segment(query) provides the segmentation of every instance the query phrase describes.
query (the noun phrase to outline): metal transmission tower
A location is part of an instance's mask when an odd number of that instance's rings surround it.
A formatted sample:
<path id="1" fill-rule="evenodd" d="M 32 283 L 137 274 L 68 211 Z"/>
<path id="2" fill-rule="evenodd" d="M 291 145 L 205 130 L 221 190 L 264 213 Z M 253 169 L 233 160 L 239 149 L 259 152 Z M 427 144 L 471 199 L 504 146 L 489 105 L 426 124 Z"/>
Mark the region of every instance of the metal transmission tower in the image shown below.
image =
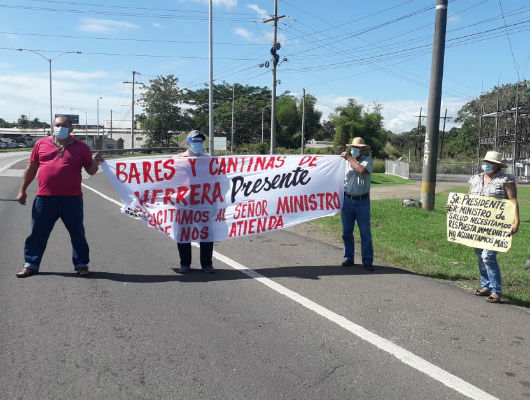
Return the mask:
<path id="1" fill-rule="evenodd" d="M 272 18 L 263 21 L 264 23 L 273 22 L 273 45 L 270 51 L 272 58 L 272 81 L 271 126 L 270 154 L 274 154 L 276 149 L 276 87 L 277 83 L 276 76 L 276 69 L 281 57 L 276 52 L 280 50 L 281 46 L 277 41 L 277 21 L 285 17 L 286 15 L 278 16 L 277 11 L 277 0 L 274 0 L 274 14 Z M 269 63 L 267 62 L 259 66 L 269 67 Z M 285 57 L 283 61 L 288 61 Z"/>
<path id="2" fill-rule="evenodd" d="M 132 91 L 131 112 L 131 148 L 134 149 L 134 140 L 135 120 L 134 110 L 135 102 L 135 85 L 143 85 L 143 83 L 135 81 L 135 76 L 136 74 L 141 75 L 140 73 L 136 71 L 132 71 L 132 78 L 133 76 L 132 82 L 128 81 L 125 81 L 122 83 L 127 84 L 132 84 Z"/>
<path id="3" fill-rule="evenodd" d="M 519 91 L 516 92 L 515 103 L 511 103 L 507 108 L 501 110 L 498 99 L 496 106 L 496 111 L 486 113 L 483 106 L 479 118 L 478 149 L 485 147 L 489 149 L 493 149 L 502 153 L 505 159 L 510 160 L 509 173 L 511 173 L 520 179 L 529 175 L 530 169 L 530 109 L 529 104 L 521 104 L 521 100 Z M 478 159 L 480 160 L 481 153 L 479 149 Z"/>
<path id="4" fill-rule="evenodd" d="M 422 119 L 427 118 L 427 116 L 426 115 L 422 115 L 422 107 L 420 107 L 420 110 L 419 115 L 414 115 L 418 118 L 417 133 L 416 131 L 417 140 L 415 143 L 414 156 L 416 156 L 416 153 L 418 149 L 419 151 L 419 156 L 421 159 L 422 152 L 421 147 L 421 143 L 425 142 L 424 141 L 425 134 L 422 133 Z M 410 163 L 410 158 L 409 161 Z"/>
<path id="5" fill-rule="evenodd" d="M 442 133 L 441 138 L 441 143 L 440 150 L 439 159 L 441 159 L 443 155 L 443 149 L 445 133 L 446 120 L 450 120 L 453 118 L 451 117 L 447 117 L 447 109 L 446 107 L 444 117 L 440 117 L 444 120 L 443 125 Z"/>
<path id="6" fill-rule="evenodd" d="M 431 78 L 429 94 L 427 123 L 422 178 L 421 198 L 422 208 L 430 211 L 434 211 L 435 199 L 436 175 L 440 113 L 445 45 L 446 28 L 447 20 L 447 8 L 448 0 L 436 0 L 435 28 L 433 42 L 432 58 L 431 65 Z"/>

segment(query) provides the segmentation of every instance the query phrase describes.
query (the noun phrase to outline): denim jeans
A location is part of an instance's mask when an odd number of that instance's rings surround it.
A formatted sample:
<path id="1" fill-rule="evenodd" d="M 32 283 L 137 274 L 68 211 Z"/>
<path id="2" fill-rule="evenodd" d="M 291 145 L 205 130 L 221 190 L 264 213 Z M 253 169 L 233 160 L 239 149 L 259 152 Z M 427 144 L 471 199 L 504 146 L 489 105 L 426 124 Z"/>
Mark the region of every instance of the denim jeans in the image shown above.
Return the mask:
<path id="1" fill-rule="evenodd" d="M 343 230 L 342 237 L 344 245 L 344 258 L 350 260 L 354 261 L 354 238 L 353 234 L 355 222 L 357 222 L 360 234 L 361 242 L 361 247 L 362 263 L 372 265 L 373 261 L 373 251 L 371 230 L 370 223 L 370 199 L 358 200 L 354 200 L 345 196 L 341 214 Z"/>
<path id="2" fill-rule="evenodd" d="M 214 242 L 200 242 L 200 263 L 202 267 L 212 266 L 212 260 L 213 248 Z M 192 260 L 191 243 L 178 243 L 178 247 L 180 259 L 180 266 L 190 266 Z"/>
<path id="3" fill-rule="evenodd" d="M 500 295 L 502 294 L 501 286 L 502 282 L 500 268 L 496 258 L 497 252 L 492 250 L 475 248 L 475 253 L 478 258 L 478 263 L 481 279 L 481 286 L 493 293 Z"/>
<path id="4" fill-rule="evenodd" d="M 70 235 L 72 247 L 72 260 L 75 271 L 82 267 L 87 267 L 89 262 L 89 248 L 85 236 L 85 232 L 83 224 L 83 200 L 82 196 L 37 196 L 33 203 L 32 211 L 31 234 L 26 238 L 24 250 L 25 267 L 38 271 L 47 243 L 50 234 L 56 222 L 59 217 L 63 222 Z"/>

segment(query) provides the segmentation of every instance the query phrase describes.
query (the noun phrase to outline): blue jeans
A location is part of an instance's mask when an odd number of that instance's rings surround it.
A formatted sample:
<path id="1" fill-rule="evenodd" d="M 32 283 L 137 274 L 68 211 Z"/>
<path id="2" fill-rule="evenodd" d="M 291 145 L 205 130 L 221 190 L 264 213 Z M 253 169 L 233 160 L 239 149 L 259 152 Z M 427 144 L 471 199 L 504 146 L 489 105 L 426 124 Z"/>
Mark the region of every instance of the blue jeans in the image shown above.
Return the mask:
<path id="1" fill-rule="evenodd" d="M 37 196 L 33 202 L 32 213 L 31 234 L 26 238 L 24 250 L 25 267 L 38 271 L 47 243 L 50 234 L 56 222 L 59 217 L 63 222 L 70 235 L 72 247 L 72 260 L 75 270 L 84 267 L 88 267 L 89 259 L 89 248 L 85 236 L 85 232 L 83 224 L 83 200 L 82 196 Z"/>
<path id="2" fill-rule="evenodd" d="M 475 248 L 475 253 L 478 258 L 478 263 L 481 279 L 481 286 L 493 293 L 500 295 L 502 294 L 501 286 L 502 282 L 500 268 L 496 258 L 497 252 L 492 250 Z"/>
<path id="3" fill-rule="evenodd" d="M 353 233 L 356 221 L 360 232 L 362 264 L 372 265 L 373 261 L 373 251 L 371 230 L 370 223 L 370 199 L 358 200 L 353 200 L 345 196 L 341 214 L 343 230 L 342 237 L 344 245 L 344 258 L 350 260 L 354 261 L 354 238 Z"/>

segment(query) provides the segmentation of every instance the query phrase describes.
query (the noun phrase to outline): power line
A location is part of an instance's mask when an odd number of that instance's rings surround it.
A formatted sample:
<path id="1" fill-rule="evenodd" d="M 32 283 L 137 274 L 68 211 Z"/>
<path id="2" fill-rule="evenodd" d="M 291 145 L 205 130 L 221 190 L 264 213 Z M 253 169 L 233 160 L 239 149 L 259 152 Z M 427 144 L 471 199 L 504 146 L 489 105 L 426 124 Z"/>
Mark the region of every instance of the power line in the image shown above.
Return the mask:
<path id="1" fill-rule="evenodd" d="M 100 40 L 109 41 L 120 41 L 139 42 L 181 44 L 209 44 L 205 41 L 195 41 L 173 40 L 158 40 L 152 39 L 130 38 L 117 38 L 86 36 L 68 35 L 46 34 L 40 33 L 22 32 L 0 31 L 0 34 L 8 34 L 24 36 L 49 37 L 53 37 L 75 39 Z M 215 45 L 247 46 L 261 46 L 268 45 L 265 43 L 248 43 L 240 42 L 236 43 L 232 42 L 216 42 Z"/>
<path id="2" fill-rule="evenodd" d="M 520 82 L 519 71 L 517 67 L 515 58 L 511 42 L 510 38 L 506 25 L 506 21 L 504 15 L 504 13 L 501 0 L 498 0 L 502 15 L 503 15 L 503 19 L 504 25 L 506 32 L 506 37 L 507 37 L 511 53 L 514 66 L 518 79 Z"/>
<path id="3" fill-rule="evenodd" d="M 201 60 L 204 59 L 208 59 L 208 57 L 191 56 L 173 55 L 140 54 L 115 53 L 97 52 L 88 52 L 82 51 L 83 55 L 92 55 L 115 56 L 139 57 L 156 58 L 166 58 L 189 59 L 197 59 Z M 220 60 L 241 61 L 257 61 L 257 59 L 243 58 L 220 57 L 216 58 Z M 35 50 L 47 53 L 58 53 L 63 50 L 51 50 L 37 49 Z M 0 47 L 0 49 L 5 50 L 19 50 L 14 48 Z"/>
<path id="4" fill-rule="evenodd" d="M 208 20 L 208 16 L 198 16 L 182 15 L 182 16 L 167 14 L 153 14 L 129 12 L 113 12 L 98 10 L 83 10 L 60 8 L 40 7 L 28 6 L 14 5 L 0 4 L 0 8 L 19 9 L 33 11 L 57 12 L 79 14 L 95 15 L 118 16 L 123 16 L 141 18 L 179 19 L 194 20 Z M 213 19 L 220 21 L 243 22 L 252 22 L 256 20 L 255 18 L 251 19 L 238 18 L 232 17 L 228 18 L 224 17 L 214 17 Z"/>
<path id="5" fill-rule="evenodd" d="M 170 9 L 163 8 L 141 7 L 132 7 L 112 5 L 101 3 L 82 3 L 69 1 L 49 0 L 28 0 L 26 1 L 41 2 L 59 4 L 77 5 L 81 6 L 104 7 L 122 9 L 132 9 L 139 10 L 158 11 L 175 12 L 190 13 L 194 13 L 208 15 L 208 11 L 196 10 Z M 217 14 L 240 15 L 244 15 L 253 16 L 253 13 L 222 12 L 217 12 Z"/>

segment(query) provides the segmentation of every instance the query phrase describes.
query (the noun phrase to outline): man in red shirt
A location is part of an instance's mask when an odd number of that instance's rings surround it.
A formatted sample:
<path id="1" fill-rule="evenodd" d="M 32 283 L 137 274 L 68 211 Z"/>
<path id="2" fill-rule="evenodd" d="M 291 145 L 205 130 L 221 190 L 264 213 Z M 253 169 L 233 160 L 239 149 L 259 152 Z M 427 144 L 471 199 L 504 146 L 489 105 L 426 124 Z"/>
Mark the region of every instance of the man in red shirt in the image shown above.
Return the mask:
<path id="1" fill-rule="evenodd" d="M 89 175 L 94 175 L 97 171 L 102 158 L 97 152 L 93 159 L 89 146 L 70 135 L 73 129 L 68 118 L 62 116 L 55 118 L 52 129 L 54 135 L 38 140 L 33 149 L 28 165 L 25 170 L 17 197 L 19 203 L 25 206 L 27 197 L 26 189 L 38 173 L 38 193 L 33 203 L 31 233 L 26 240 L 24 250 L 25 263 L 23 269 L 16 274 L 21 279 L 38 273 L 43 254 L 50 234 L 56 221 L 60 218 L 70 234 L 72 246 L 72 259 L 75 271 L 83 276 L 88 274 L 89 248 L 86 241 L 83 223 L 83 201 L 81 189 L 81 171 L 83 167 Z"/>

